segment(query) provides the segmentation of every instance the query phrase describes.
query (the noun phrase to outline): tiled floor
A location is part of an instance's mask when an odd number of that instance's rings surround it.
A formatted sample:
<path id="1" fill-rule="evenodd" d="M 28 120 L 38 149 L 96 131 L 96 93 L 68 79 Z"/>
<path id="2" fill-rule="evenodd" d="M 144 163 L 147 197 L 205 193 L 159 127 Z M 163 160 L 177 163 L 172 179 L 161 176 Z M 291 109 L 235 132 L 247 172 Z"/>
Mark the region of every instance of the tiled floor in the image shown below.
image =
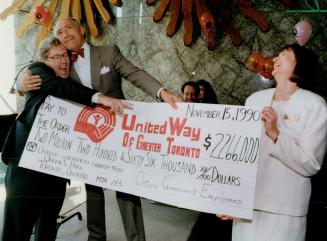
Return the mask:
<path id="1" fill-rule="evenodd" d="M 163 205 L 156 203 L 152 203 L 148 200 L 142 198 L 142 203 L 145 226 L 147 241 L 182 241 L 186 240 L 191 228 L 193 225 L 198 214 L 196 212 Z M 81 222 L 77 217 L 74 217 L 62 225 L 59 229 L 57 237 L 57 241 L 82 241 L 87 240 L 86 215 L 85 194 L 84 185 L 74 181 L 71 186 L 67 189 L 67 194 L 61 214 L 64 214 L 68 216 L 78 211 L 82 213 L 82 218 Z M 113 241 L 126 241 L 122 222 L 114 192 L 109 190 L 105 191 L 106 199 L 106 206 L 107 228 L 108 240 Z M 2 194 L 4 190 L 3 184 L 0 185 L 0 215 L 2 216 L 4 198 Z M 0 231 L 2 234 L 2 219 L 0 225 Z"/>

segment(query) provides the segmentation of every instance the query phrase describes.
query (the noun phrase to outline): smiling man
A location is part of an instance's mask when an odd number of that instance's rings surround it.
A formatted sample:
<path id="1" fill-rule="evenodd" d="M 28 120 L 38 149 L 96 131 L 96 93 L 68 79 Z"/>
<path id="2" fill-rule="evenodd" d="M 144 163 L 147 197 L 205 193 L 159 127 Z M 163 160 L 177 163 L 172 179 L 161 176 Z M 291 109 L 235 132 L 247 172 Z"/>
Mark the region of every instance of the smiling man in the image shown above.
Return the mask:
<path id="1" fill-rule="evenodd" d="M 94 89 L 110 96 L 121 99 L 125 99 L 122 88 L 122 79 L 124 78 L 153 97 L 168 103 L 174 108 L 176 108 L 176 102 L 181 101 L 178 97 L 163 87 L 160 82 L 142 70 L 130 63 L 121 53 L 117 46 L 94 46 L 86 42 L 84 29 L 76 19 L 72 18 L 67 18 L 57 22 L 54 28 L 54 34 L 66 49 L 70 51 L 75 61 L 71 66 L 70 77 L 74 80 L 86 86 Z M 115 192 L 122 217 L 128 241 L 145 241 L 145 235 L 142 211 L 140 198 L 132 195 L 119 192 Z M 105 206 L 103 188 L 86 184 L 87 202 L 87 225 L 89 232 L 89 241 L 106 241 Z M 22 81 L 20 90 L 25 91 L 39 89 L 40 81 L 38 76 L 32 76 Z"/>
<path id="2" fill-rule="evenodd" d="M 6 177 L 5 181 L 6 195 L 3 224 L 4 223 L 2 241 L 29 241 L 34 227 L 34 234 L 35 240 L 41 240 L 54 241 L 56 238 L 56 221 L 64 199 L 67 180 L 65 179 L 19 167 L 18 165 L 35 118 L 41 105 L 49 95 L 74 101 L 89 106 L 94 102 L 109 107 L 114 111 L 120 112 L 123 108 L 128 107 L 128 102 L 108 97 L 94 90 L 72 81 L 67 78 L 69 74 L 69 60 L 67 52 L 57 39 L 50 37 L 41 42 L 38 52 L 40 61 L 34 63 L 29 67 L 33 74 L 38 74 L 42 79 L 40 89 L 27 93 L 26 104 L 23 111 L 14 122 L 7 136 L 2 152 L 2 159 L 7 165 Z M 29 160 L 34 163 L 37 160 Z"/>

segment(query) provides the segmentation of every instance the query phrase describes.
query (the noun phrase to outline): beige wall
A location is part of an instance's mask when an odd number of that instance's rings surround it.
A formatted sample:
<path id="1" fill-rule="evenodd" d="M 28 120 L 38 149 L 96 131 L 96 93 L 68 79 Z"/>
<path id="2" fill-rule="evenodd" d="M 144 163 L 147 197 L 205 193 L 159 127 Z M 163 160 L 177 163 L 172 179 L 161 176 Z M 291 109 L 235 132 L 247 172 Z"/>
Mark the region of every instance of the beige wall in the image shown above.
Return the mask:
<path id="1" fill-rule="evenodd" d="M 15 57 L 14 24 L 14 20 L 13 16 L 9 16 L 6 21 L 0 21 L 0 67 L 1 72 L 0 85 L 1 83 L 0 92 L 0 114 L 8 114 L 16 111 L 16 96 L 8 93 L 14 80 L 15 70 Z M 10 4 L 11 0 L 5 0 L 0 2 L 0 12 L 4 9 Z"/>

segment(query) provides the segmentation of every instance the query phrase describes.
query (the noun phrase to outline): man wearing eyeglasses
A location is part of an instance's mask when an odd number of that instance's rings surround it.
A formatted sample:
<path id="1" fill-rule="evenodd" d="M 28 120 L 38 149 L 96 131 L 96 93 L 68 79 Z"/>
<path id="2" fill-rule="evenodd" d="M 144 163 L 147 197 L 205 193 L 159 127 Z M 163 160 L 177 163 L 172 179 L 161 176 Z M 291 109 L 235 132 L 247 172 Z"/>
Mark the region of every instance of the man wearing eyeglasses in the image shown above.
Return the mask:
<path id="1" fill-rule="evenodd" d="M 128 102 L 108 97 L 94 90 L 68 79 L 69 71 L 69 59 L 66 50 L 57 39 L 49 37 L 41 42 L 38 52 L 41 61 L 35 62 L 29 67 L 33 74 L 39 74 L 42 78 L 41 89 L 27 93 L 26 104 L 23 111 L 14 122 L 7 136 L 2 152 L 2 159 L 7 165 L 5 184 L 6 192 L 6 197 L 4 211 L 2 241 L 29 241 L 34 227 L 34 239 L 39 240 L 54 241 L 56 238 L 56 221 L 63 203 L 66 189 L 67 180 L 62 178 L 20 167 L 18 165 L 35 118 L 41 105 L 46 99 L 49 94 L 61 98 L 63 98 L 89 106 L 93 103 L 102 104 L 111 108 L 113 111 L 120 112 L 126 107 L 128 107 Z M 31 159 L 30 162 L 35 162 L 35 159 Z"/>
<path id="2" fill-rule="evenodd" d="M 74 80 L 113 97 L 121 99 L 125 99 L 122 89 L 122 77 L 152 96 L 170 104 L 174 108 L 176 108 L 176 102 L 180 101 L 178 97 L 163 87 L 161 83 L 144 71 L 131 64 L 121 53 L 117 46 L 102 46 L 98 47 L 88 44 L 86 40 L 83 28 L 77 20 L 73 18 L 68 18 L 63 20 L 59 20 L 54 27 L 54 34 L 60 41 L 67 50 L 71 51 L 74 62 L 71 67 L 70 77 Z M 128 241 L 146 241 L 145 235 L 141 203 L 140 197 L 119 192 L 115 192 L 122 217 L 126 235 Z M 86 184 L 87 202 L 87 225 L 89 232 L 89 236 L 88 241 L 106 241 L 105 209 L 103 188 Z M 39 88 L 39 79 L 36 75 L 22 81 L 20 89 L 24 91 L 29 91 Z"/>

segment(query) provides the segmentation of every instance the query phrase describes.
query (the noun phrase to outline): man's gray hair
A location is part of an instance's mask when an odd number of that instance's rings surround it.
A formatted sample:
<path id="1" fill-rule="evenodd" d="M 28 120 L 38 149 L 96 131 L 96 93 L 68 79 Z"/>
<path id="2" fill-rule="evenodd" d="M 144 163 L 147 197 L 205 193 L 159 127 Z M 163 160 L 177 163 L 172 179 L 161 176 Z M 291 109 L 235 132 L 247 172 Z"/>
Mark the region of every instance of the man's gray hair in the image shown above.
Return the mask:
<path id="1" fill-rule="evenodd" d="M 42 61 L 46 59 L 47 59 L 49 51 L 52 48 L 61 45 L 61 44 L 58 39 L 51 35 L 52 36 L 50 36 L 46 38 L 40 43 L 37 54 L 38 58 Z"/>
<path id="2" fill-rule="evenodd" d="M 67 20 L 71 22 L 78 28 L 80 28 L 82 26 L 79 20 L 73 17 L 68 17 L 64 19 L 62 19 L 66 21 Z M 54 36 L 57 38 L 58 38 L 58 23 L 62 20 L 59 20 L 55 25 L 53 31 Z"/>

